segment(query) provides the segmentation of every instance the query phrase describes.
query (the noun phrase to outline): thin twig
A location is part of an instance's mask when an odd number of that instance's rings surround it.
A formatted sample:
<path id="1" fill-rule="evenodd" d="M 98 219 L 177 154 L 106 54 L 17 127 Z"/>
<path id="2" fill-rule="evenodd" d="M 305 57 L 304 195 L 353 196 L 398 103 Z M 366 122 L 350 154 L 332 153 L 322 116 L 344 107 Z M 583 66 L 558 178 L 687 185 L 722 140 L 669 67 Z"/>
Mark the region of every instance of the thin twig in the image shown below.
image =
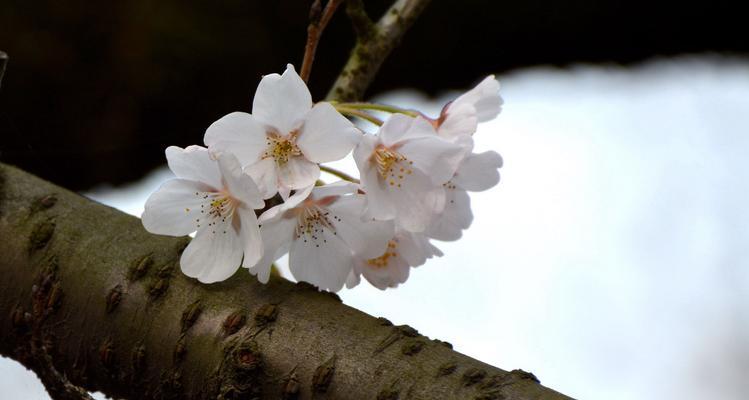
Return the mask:
<path id="1" fill-rule="evenodd" d="M 308 27 L 308 34 L 303 61 L 300 73 L 300 77 L 306 82 L 308 81 L 315 55 L 322 33 L 332 18 L 336 10 L 343 0 L 329 0 L 325 7 L 324 11 L 320 12 L 320 0 L 315 0 L 310 11 L 310 23 Z"/>
<path id="2" fill-rule="evenodd" d="M 344 107 L 336 107 L 337 111 L 344 115 L 357 117 L 361 119 L 365 120 L 375 125 L 380 126 L 385 122 L 376 117 L 363 111 Z"/>
<path id="3" fill-rule="evenodd" d="M 7 53 L 0 51 L 0 88 L 2 85 L 2 81 L 6 67 L 8 59 Z"/>
<path id="4" fill-rule="evenodd" d="M 352 176 L 345 173 L 336 169 L 323 165 L 319 165 L 321 171 L 323 171 L 335 176 L 344 180 L 355 183 L 359 183 L 360 181 Z"/>
<path id="5" fill-rule="evenodd" d="M 396 0 L 393 4 L 373 27 L 370 34 L 363 37 L 359 35 L 356 45 L 352 51 L 349 59 L 327 96 L 328 100 L 357 101 L 361 99 L 384 61 L 410 27 L 428 4 L 431 0 Z"/>

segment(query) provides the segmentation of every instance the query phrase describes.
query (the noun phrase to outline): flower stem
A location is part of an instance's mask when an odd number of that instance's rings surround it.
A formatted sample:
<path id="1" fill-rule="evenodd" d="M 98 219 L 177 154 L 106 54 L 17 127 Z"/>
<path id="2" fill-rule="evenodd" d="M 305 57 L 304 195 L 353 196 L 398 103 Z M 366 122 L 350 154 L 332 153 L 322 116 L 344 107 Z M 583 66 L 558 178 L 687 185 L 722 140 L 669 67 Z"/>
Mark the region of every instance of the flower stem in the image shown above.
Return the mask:
<path id="1" fill-rule="evenodd" d="M 321 171 L 323 171 L 338 177 L 342 179 L 353 183 L 357 183 L 361 182 L 357 179 L 343 172 L 333 168 L 323 165 L 319 165 Z"/>
<path id="2" fill-rule="evenodd" d="M 321 8 L 320 0 L 315 0 L 310 9 L 310 23 L 308 27 L 308 34 L 302 66 L 300 72 L 300 77 L 306 82 L 308 82 L 316 52 L 322 33 L 331 19 L 336 10 L 343 0 L 329 0 L 321 14 L 320 8 Z"/>
<path id="3" fill-rule="evenodd" d="M 344 107 L 340 107 L 339 105 L 335 105 L 336 110 L 340 112 L 341 114 L 349 116 L 354 116 L 365 120 L 380 127 L 383 123 L 383 121 L 363 111 Z"/>
<path id="4" fill-rule="evenodd" d="M 345 108 L 359 110 L 370 110 L 394 113 L 404 114 L 412 117 L 416 117 L 420 114 L 416 111 L 410 110 L 399 108 L 399 107 L 382 104 L 362 102 L 345 102 L 341 103 L 337 103 L 336 106 L 344 107 Z"/>

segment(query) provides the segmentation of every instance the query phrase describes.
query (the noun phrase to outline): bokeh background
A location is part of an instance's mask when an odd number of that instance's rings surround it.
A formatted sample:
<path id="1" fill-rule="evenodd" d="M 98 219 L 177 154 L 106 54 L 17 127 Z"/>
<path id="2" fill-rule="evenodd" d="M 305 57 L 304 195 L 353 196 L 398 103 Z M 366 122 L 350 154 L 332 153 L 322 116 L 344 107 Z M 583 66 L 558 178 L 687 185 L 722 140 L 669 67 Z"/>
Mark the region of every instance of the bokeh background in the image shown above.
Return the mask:
<path id="1" fill-rule="evenodd" d="M 435 115 L 446 101 L 490 73 L 499 75 L 506 106 L 497 120 L 481 126 L 476 136 L 478 148 L 498 150 L 506 160 L 498 188 L 472 196 L 475 222 L 459 242 L 437 244 L 447 255 L 413 271 L 411 279 L 395 291 L 380 292 L 365 285 L 341 293 L 345 303 L 452 343 L 457 350 L 506 369 L 522 368 L 536 373 L 543 383 L 579 399 L 744 399 L 749 391 L 749 70 L 749 30 L 737 5 L 721 1 L 702 3 L 629 1 L 509 2 L 469 1 L 434 1 L 384 66 L 368 95 L 381 101 L 419 108 Z M 281 71 L 288 61 L 298 65 L 303 52 L 309 1 L 173 1 L 65 2 L 6 0 L 0 8 L 0 49 L 11 57 L 0 91 L 0 159 L 138 216 L 147 195 L 171 175 L 163 167 L 165 146 L 201 143 L 206 126 L 226 113 L 237 110 L 248 111 L 261 74 Z M 310 83 L 314 99 L 322 99 L 344 62 L 353 40 L 348 21 L 341 12 L 324 35 Z M 47 398 L 40 384 L 17 363 L 3 358 L 0 362 L 0 398 Z M 373 17 L 386 8 L 387 1 L 365 1 Z"/>

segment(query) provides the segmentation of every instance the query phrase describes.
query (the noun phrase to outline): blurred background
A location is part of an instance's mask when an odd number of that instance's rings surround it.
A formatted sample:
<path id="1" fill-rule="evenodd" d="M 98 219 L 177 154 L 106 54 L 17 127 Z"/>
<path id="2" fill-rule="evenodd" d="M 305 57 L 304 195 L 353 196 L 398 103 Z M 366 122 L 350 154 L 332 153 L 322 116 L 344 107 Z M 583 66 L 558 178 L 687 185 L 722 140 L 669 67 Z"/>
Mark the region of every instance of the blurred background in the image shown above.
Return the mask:
<path id="1" fill-rule="evenodd" d="M 576 398 L 637 399 L 745 399 L 749 389 L 749 47 L 749 29 L 738 6 L 724 0 L 702 3 L 629 1 L 505 2 L 469 0 L 460 2 L 434 1 L 383 67 L 367 96 L 437 115 L 442 105 L 489 73 L 498 74 L 506 106 L 496 121 L 482 125 L 476 136 L 478 150 L 498 150 L 505 159 L 500 186 L 472 196 L 475 223 L 458 242 L 437 244 L 447 255 L 413 271 L 411 279 L 395 291 L 380 292 L 365 285 L 340 293 L 346 303 L 372 314 L 414 326 L 423 333 L 453 343 L 457 350 L 506 369 L 521 368 L 535 373 L 544 384 Z M 250 111 L 251 98 L 262 74 L 282 71 L 287 61 L 299 65 L 303 52 L 310 1 L 236 1 L 204 2 L 127 0 L 111 2 L 5 0 L 0 10 L 0 49 L 11 57 L 0 92 L 0 159 L 138 216 L 148 195 L 171 174 L 163 168 L 165 146 L 200 144 L 207 125 L 233 110 Z M 340 12 L 324 35 L 309 85 L 315 99 L 322 99 L 347 57 L 353 39 L 347 18 Z M 16 363 L 3 358 L 0 362 L 0 398 L 46 398 L 42 387 Z M 374 18 L 387 7 L 388 1 L 367 0 L 366 5 Z"/>

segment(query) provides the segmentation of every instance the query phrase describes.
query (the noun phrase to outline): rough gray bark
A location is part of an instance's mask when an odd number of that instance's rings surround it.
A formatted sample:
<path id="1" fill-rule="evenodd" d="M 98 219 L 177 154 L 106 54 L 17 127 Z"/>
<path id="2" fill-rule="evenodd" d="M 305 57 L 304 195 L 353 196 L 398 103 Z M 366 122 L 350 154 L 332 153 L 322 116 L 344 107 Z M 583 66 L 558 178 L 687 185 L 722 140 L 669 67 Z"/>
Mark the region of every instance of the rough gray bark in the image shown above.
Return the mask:
<path id="1" fill-rule="evenodd" d="M 447 344 L 421 335 L 409 326 L 394 326 L 383 318 L 375 318 L 342 304 L 336 295 L 318 292 L 313 287 L 276 278 L 264 286 L 243 269 L 226 282 L 205 286 L 179 272 L 179 255 L 190 239 L 152 235 L 145 231 L 138 219 L 89 200 L 15 168 L 0 164 L 0 301 L 0 353 L 20 361 L 41 374 L 50 370 L 37 361 L 48 356 L 56 373 L 78 386 L 119 398 L 156 399 L 178 398 L 199 399 L 277 398 L 380 399 L 569 399 L 540 385 L 534 375 L 521 371 L 506 372 L 456 352 Z"/>
<path id="2" fill-rule="evenodd" d="M 349 0 L 347 4 L 347 12 L 352 22 L 357 35 L 357 42 L 347 62 L 327 96 L 328 99 L 342 101 L 357 101 L 361 100 L 385 59 L 395 47 L 399 44 L 402 37 L 415 21 L 431 0 L 396 0 L 380 19 L 377 23 L 373 23 L 366 14 L 361 0 Z"/>

